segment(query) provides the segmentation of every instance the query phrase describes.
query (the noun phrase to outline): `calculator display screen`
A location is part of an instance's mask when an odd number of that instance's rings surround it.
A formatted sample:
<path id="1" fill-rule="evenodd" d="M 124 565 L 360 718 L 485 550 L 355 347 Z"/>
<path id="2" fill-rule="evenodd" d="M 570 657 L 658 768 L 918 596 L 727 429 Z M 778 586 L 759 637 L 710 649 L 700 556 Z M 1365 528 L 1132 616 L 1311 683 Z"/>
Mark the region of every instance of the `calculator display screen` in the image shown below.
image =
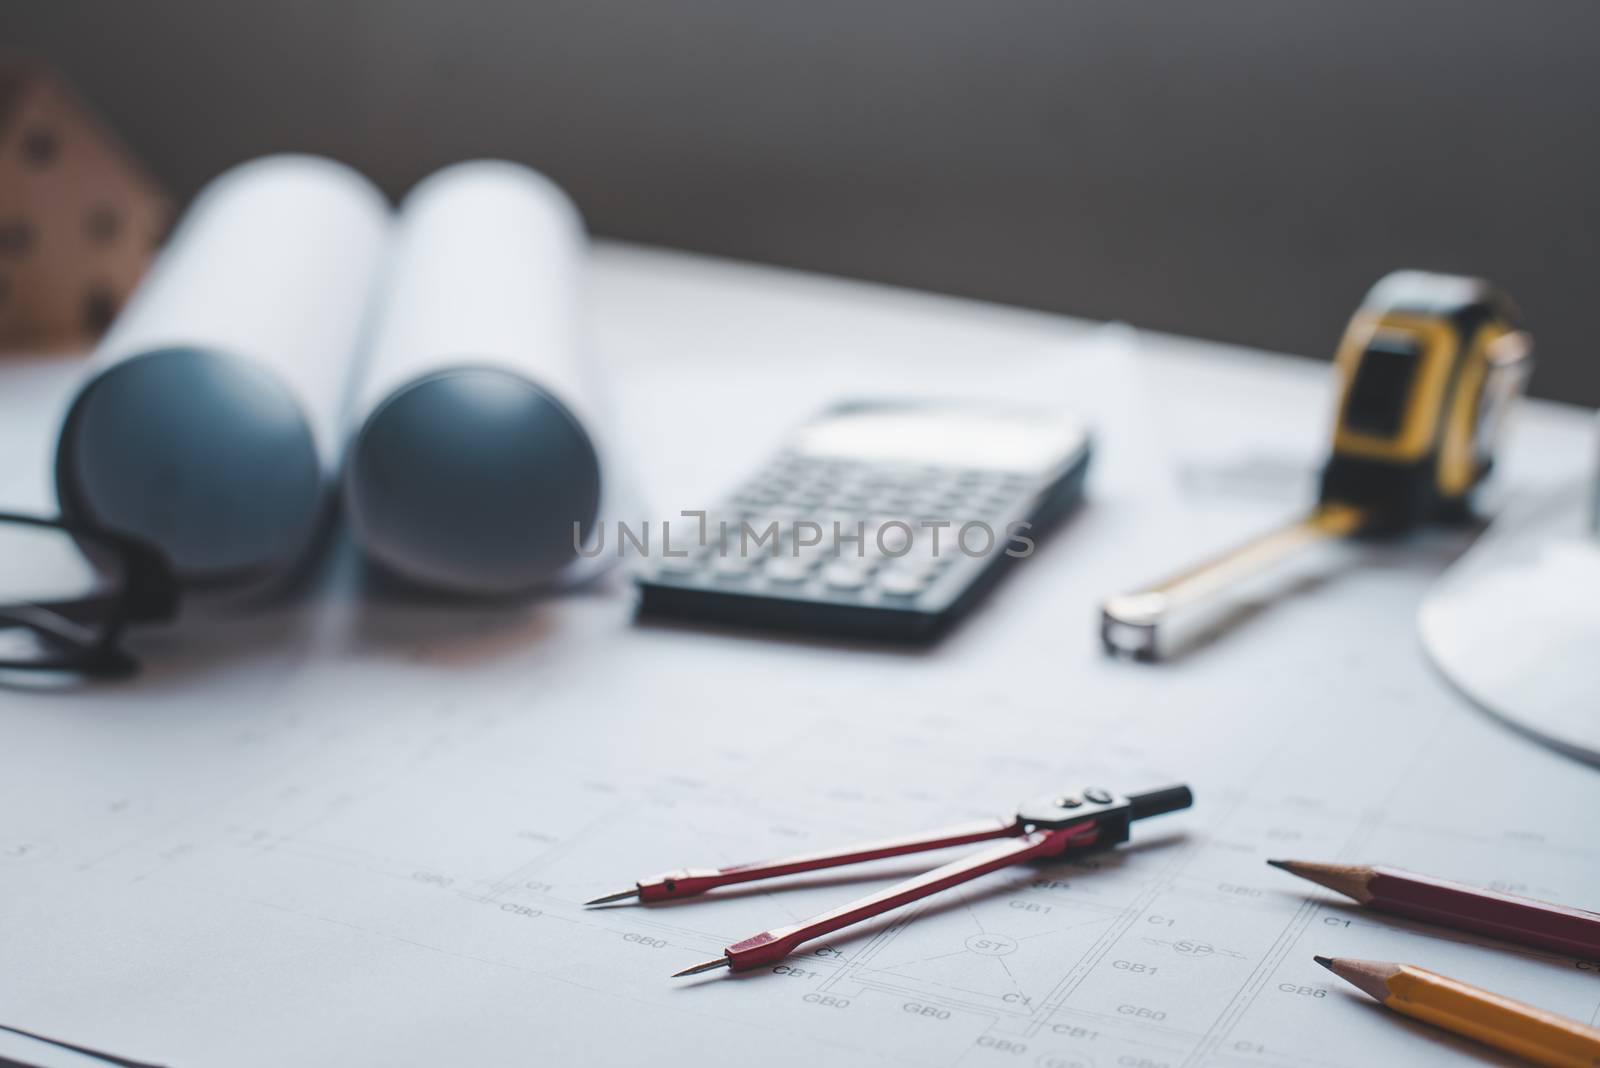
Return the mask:
<path id="1" fill-rule="evenodd" d="M 840 459 L 908 463 L 1041 473 L 1062 465 L 1085 445 L 1085 429 L 1071 418 L 1038 413 L 931 405 L 923 406 L 887 406 L 852 408 L 830 414 L 802 429 L 792 444 L 797 451 L 807 455 Z"/>

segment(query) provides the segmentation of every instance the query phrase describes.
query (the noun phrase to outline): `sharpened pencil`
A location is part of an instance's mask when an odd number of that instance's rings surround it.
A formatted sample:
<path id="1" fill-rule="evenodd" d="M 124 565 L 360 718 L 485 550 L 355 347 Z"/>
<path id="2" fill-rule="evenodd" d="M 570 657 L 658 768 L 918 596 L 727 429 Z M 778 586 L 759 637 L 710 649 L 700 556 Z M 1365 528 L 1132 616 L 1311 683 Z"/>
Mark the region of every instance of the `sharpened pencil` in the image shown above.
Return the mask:
<path id="1" fill-rule="evenodd" d="M 1392 1010 L 1552 1068 L 1591 1068 L 1600 1063 L 1600 1030 L 1512 999 L 1412 965 L 1318 956 L 1314 960 Z"/>
<path id="2" fill-rule="evenodd" d="M 1405 917 L 1585 959 L 1600 960 L 1600 914 L 1575 907 L 1477 888 L 1469 885 L 1387 867 L 1340 865 L 1291 860 L 1268 860 L 1269 864 L 1354 899 L 1361 905 Z"/>

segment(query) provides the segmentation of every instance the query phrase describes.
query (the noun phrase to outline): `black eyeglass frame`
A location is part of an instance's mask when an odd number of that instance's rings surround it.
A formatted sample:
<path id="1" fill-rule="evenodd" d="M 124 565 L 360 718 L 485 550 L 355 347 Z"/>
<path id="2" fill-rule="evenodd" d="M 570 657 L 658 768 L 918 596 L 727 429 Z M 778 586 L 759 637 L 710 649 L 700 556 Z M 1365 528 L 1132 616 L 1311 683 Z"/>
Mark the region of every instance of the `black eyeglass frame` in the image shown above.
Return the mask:
<path id="1" fill-rule="evenodd" d="M 0 657 L 0 671 L 64 671 L 96 676 L 125 675 L 137 670 L 137 662 L 117 646 L 128 623 L 173 619 L 179 603 L 177 580 L 163 553 L 143 541 L 60 517 L 52 518 L 0 511 L 0 524 L 20 524 L 60 531 L 72 538 L 93 562 L 95 549 L 120 563 L 120 581 L 94 594 L 55 601 L 4 602 L 4 591 L 0 589 L 0 623 L 26 628 L 43 639 L 52 653 L 23 659 Z"/>

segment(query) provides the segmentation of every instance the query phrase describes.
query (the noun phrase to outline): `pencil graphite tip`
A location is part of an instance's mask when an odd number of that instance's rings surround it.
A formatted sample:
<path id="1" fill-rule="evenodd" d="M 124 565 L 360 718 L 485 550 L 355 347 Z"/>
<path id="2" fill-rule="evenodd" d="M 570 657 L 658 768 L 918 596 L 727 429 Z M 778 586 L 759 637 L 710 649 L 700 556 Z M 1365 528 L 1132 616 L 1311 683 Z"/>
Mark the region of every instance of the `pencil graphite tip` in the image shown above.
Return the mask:
<path id="1" fill-rule="evenodd" d="M 1326 956 L 1314 955 L 1313 960 L 1326 969 L 1332 970 L 1333 964 L 1332 958 Z"/>
<path id="2" fill-rule="evenodd" d="M 1266 863 L 1272 867 L 1287 871 L 1293 871 L 1293 862 L 1284 860 L 1274 859 L 1267 859 Z"/>
<path id="3" fill-rule="evenodd" d="M 583 907 L 588 907 L 616 902 L 628 899 L 637 898 L 640 893 L 636 887 L 603 895 L 585 902 Z"/>
<path id="4" fill-rule="evenodd" d="M 672 978 L 688 976 L 712 970 L 721 967 L 730 965 L 730 958 L 724 956 L 719 958 L 691 966 L 673 974 Z"/>

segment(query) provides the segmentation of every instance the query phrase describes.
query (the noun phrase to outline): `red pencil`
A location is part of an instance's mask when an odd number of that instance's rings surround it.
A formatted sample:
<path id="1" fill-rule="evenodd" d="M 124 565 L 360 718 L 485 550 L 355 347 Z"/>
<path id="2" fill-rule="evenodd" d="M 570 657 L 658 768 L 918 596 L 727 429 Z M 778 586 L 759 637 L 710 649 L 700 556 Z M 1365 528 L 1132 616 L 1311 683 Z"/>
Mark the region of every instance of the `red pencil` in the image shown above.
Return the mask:
<path id="1" fill-rule="evenodd" d="M 1301 861 L 1269 860 L 1269 864 L 1348 896 L 1364 906 L 1415 919 L 1586 959 L 1600 960 L 1600 914 L 1583 909 L 1493 891 L 1382 866 L 1336 865 Z"/>

